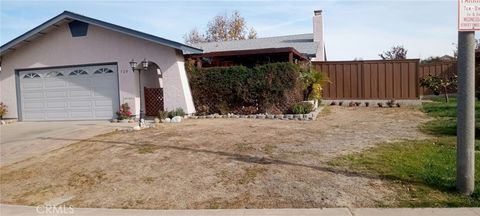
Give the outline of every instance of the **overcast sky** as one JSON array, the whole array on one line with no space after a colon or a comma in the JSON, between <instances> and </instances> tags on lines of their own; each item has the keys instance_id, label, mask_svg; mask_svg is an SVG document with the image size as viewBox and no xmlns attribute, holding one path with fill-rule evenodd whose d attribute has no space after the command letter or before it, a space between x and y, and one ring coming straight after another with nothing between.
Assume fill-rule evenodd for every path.
<instances>
[{"instance_id":1,"label":"overcast sky","mask_svg":"<svg viewBox=\"0 0 480 216\"><path fill-rule=\"evenodd\" d=\"M327 56L329 60L351 60L355 58L378 59L378 53L394 45L404 45L408 50L408 58L426 58L430 56L452 55L457 39L457 0L417 1L351 1L320 1L178 1L164 1L154 0L146 1L122 0L47 1L1 0L0 11L0 41L2 45L58 14L66 10L180 42L183 42L183 35L195 26L203 32L208 21L216 15L238 10L245 17L248 26L256 28L259 37L276 36L292 34L311 33L313 10L321 8L324 12L324 25Z\"/></svg>"}]
</instances>

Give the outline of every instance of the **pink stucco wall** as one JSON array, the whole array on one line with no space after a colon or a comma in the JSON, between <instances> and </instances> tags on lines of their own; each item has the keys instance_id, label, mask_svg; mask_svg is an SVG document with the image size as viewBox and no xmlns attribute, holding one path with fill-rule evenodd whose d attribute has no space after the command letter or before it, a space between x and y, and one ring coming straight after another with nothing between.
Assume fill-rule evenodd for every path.
<instances>
[{"instance_id":1,"label":"pink stucco wall","mask_svg":"<svg viewBox=\"0 0 480 216\"><path fill-rule=\"evenodd\" d=\"M180 107L189 113L195 112L192 98L184 66L184 59L181 52L172 48L91 25L88 30L88 35L83 37L72 37L67 24L65 24L37 39L14 51L7 53L2 58L2 71L0 75L0 101L4 102L9 108L9 112L5 118L18 118L17 111L15 69L75 65L97 63L116 62L118 65L120 102L130 102L134 112L138 114L139 108L138 73L133 73L128 63L133 58L140 62L145 58L155 63L161 68L163 79L165 109L170 110Z\"/></svg>"}]
</instances>

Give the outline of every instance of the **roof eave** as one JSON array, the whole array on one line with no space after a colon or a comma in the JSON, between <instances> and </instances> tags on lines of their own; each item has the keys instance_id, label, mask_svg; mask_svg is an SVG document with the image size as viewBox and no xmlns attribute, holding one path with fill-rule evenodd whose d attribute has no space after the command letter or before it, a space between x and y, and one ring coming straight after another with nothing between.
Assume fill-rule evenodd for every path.
<instances>
[{"instance_id":1,"label":"roof eave","mask_svg":"<svg viewBox=\"0 0 480 216\"><path fill-rule=\"evenodd\" d=\"M26 40L36 34L40 33L47 28L65 19L71 19L81 21L87 23L117 32L156 43L176 49L188 52L195 53L199 53L203 52L203 50L180 43L138 31L106 22L88 17L70 12L66 11L50 19L38 26L25 33L10 41L0 47L0 55L2 55L13 47L21 42Z\"/></svg>"}]
</instances>

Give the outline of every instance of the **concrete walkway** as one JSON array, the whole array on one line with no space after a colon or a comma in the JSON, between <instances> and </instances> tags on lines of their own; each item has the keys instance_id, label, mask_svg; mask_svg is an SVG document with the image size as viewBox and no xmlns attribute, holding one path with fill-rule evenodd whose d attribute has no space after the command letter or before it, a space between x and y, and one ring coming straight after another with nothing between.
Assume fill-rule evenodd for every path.
<instances>
[{"instance_id":1,"label":"concrete walkway","mask_svg":"<svg viewBox=\"0 0 480 216\"><path fill-rule=\"evenodd\" d=\"M60 121L56 122L19 122L0 126L0 167L23 160L33 156L51 151L81 140L90 138L97 135L110 132L116 129L129 128L135 125L135 123L111 123L108 121Z\"/></svg>"},{"instance_id":2,"label":"concrete walkway","mask_svg":"<svg viewBox=\"0 0 480 216\"><path fill-rule=\"evenodd\" d=\"M338 208L312 209L242 209L198 210L146 210L124 209L108 209L55 207L56 209L48 208L44 206L37 207L10 205L0 204L0 215L5 216L25 216L40 215L51 216L64 215L87 216L93 215L98 216L151 216L155 215L168 216L242 216L252 216L256 215L267 216L451 216L455 215L468 216L480 216L480 208L423 208L409 209L405 208L389 209L376 209L362 208L358 209Z\"/></svg>"}]
</instances>

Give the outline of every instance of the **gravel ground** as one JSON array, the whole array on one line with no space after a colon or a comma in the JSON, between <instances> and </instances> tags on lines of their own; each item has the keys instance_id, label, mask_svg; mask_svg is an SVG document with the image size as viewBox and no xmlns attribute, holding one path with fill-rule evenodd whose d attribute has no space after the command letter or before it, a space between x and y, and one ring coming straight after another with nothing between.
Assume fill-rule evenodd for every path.
<instances>
[{"instance_id":1,"label":"gravel ground","mask_svg":"<svg viewBox=\"0 0 480 216\"><path fill-rule=\"evenodd\" d=\"M418 125L428 120L423 113L413 108L364 108L328 107L330 114L323 114L315 121L294 121L239 119L215 119L187 120L179 124L161 124L154 128L136 132L115 132L95 137L0 169L1 203L12 204L37 205L59 197L73 197L63 204L82 207L169 209L216 208L288 208L349 207L370 207L394 203L397 187L381 180L330 167L327 162L342 155L360 151L379 143L392 142L405 139L423 139L428 137L417 130Z\"/></svg>"}]
</instances>

